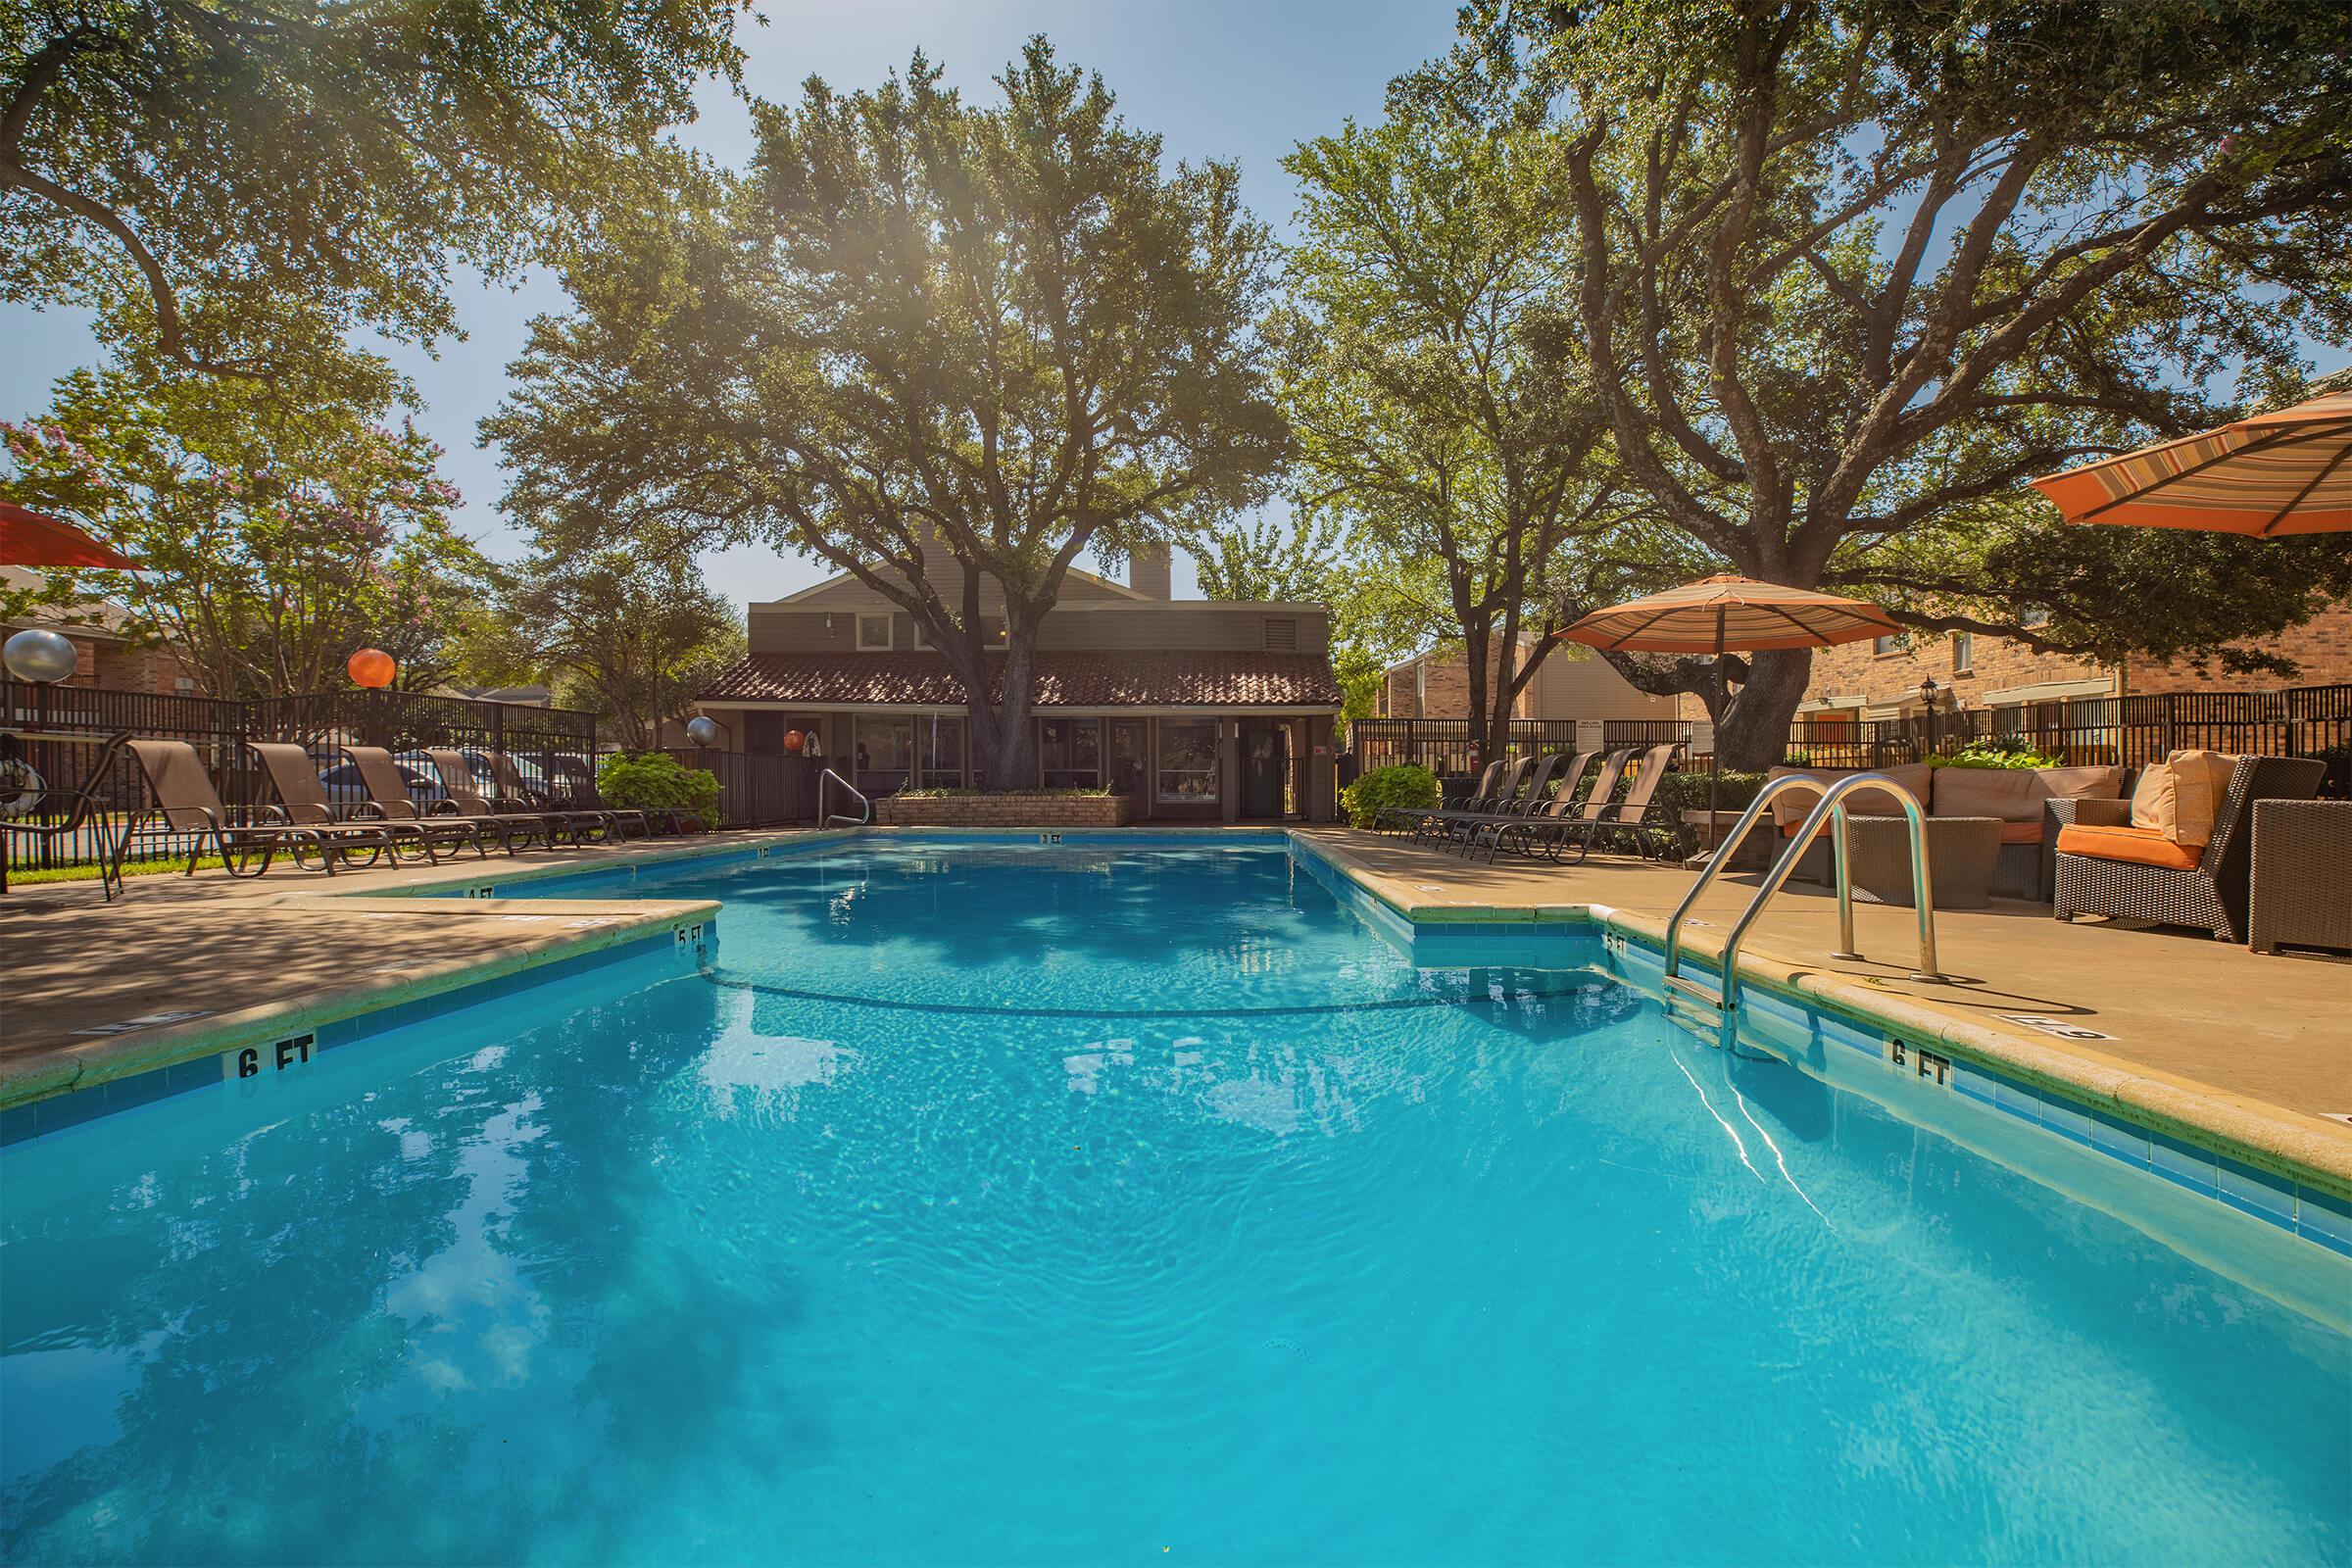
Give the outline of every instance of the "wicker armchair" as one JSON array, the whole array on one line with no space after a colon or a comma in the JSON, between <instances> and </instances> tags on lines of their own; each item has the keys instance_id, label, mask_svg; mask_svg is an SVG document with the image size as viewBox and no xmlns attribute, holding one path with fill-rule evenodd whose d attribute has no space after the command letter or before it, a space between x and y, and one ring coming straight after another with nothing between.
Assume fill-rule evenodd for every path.
<instances>
[{"instance_id":1,"label":"wicker armchair","mask_svg":"<svg viewBox=\"0 0 2352 1568\"><path fill-rule=\"evenodd\" d=\"M2325 777L2326 763L2319 760L2251 756L2239 758L2216 811L2211 837L2194 868L2174 869L2056 850L2054 914L2060 920L2090 914L2207 929L2220 940L2239 942L2248 927L2248 894L2253 833L2251 803L2259 799L2313 799ZM2130 824L2128 801L2051 802L2047 809L2073 808L2063 820L2082 826Z\"/></svg>"}]
</instances>

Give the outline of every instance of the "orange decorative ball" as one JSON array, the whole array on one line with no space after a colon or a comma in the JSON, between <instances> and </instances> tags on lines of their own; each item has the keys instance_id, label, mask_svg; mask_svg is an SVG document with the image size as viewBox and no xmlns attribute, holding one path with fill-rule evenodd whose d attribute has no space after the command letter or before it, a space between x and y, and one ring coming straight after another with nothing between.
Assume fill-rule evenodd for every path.
<instances>
[{"instance_id":1,"label":"orange decorative ball","mask_svg":"<svg viewBox=\"0 0 2352 1568\"><path fill-rule=\"evenodd\" d=\"M391 656L378 649L368 648L359 651L350 658L347 667L352 680L362 687L375 689L387 688L395 677L396 665Z\"/></svg>"},{"instance_id":2,"label":"orange decorative ball","mask_svg":"<svg viewBox=\"0 0 2352 1568\"><path fill-rule=\"evenodd\" d=\"M784 738L784 747L789 754L801 754L805 744L805 737L801 731L795 729L787 732Z\"/></svg>"}]
</instances>

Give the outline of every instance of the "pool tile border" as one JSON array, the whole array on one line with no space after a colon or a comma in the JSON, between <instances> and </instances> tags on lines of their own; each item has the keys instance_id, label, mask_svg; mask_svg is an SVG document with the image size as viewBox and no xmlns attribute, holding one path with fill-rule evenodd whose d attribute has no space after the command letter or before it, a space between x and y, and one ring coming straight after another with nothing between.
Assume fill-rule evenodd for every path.
<instances>
[{"instance_id":1,"label":"pool tile border","mask_svg":"<svg viewBox=\"0 0 2352 1568\"><path fill-rule=\"evenodd\" d=\"M200 1054L31 1102L0 1108L0 1149L26 1143L121 1112L205 1089L220 1089L232 1082L223 1076L220 1056L275 1034L289 1040L310 1037L312 1051L320 1054L418 1023L436 1020L520 994L624 964L670 956L679 973L689 972L705 949L680 943L674 930L666 928L636 934L617 944L565 955L548 962L506 970L483 979L308 1026L272 1022L258 1030L242 1030L229 1042L206 1046ZM701 923L706 944L714 939L714 920L707 916Z\"/></svg>"},{"instance_id":2,"label":"pool tile border","mask_svg":"<svg viewBox=\"0 0 2352 1568\"><path fill-rule=\"evenodd\" d=\"M1857 987L1808 970L1801 988L1775 963L1750 973L1759 955L1742 957L1740 1008L1885 1062L1891 1043L1947 1056L1950 1091L2131 1168L2143 1170L2346 1257L2352 1257L2352 1194L2323 1185L2333 1173L2265 1167L2116 1112L2135 1108L2118 1101L2113 1110L2055 1082L2037 1082L2001 1069L1983 1046L1890 1013L1930 1011L1917 1004L1881 1010L1860 1004L1879 1001ZM1526 924L1541 930L1582 923L1599 928L1606 968L1655 997L1663 996L1664 955L1652 936L1606 906L1545 906L1540 911L1451 905L1432 910L1401 908L1312 841L1293 836L1292 845L1324 884L1420 957L1422 935L1464 925ZM1694 953L1692 956L1711 966L1709 955Z\"/></svg>"}]
</instances>

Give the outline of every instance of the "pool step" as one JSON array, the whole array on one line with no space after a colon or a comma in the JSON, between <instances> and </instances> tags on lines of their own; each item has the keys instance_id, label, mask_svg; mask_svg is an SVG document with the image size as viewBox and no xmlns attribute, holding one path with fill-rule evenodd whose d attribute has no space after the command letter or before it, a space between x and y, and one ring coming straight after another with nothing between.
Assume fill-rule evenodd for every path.
<instances>
[{"instance_id":1,"label":"pool step","mask_svg":"<svg viewBox=\"0 0 2352 1568\"><path fill-rule=\"evenodd\" d=\"M1670 1004L1683 999L1718 1014L1729 1010L1727 1000L1723 993L1677 974L1669 974L1664 977L1664 987Z\"/></svg>"}]
</instances>

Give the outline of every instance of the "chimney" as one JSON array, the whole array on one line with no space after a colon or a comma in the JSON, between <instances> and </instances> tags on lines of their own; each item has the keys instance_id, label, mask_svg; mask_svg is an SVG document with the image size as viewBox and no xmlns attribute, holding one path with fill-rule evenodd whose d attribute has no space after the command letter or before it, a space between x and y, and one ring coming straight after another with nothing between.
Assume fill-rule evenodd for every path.
<instances>
[{"instance_id":1,"label":"chimney","mask_svg":"<svg viewBox=\"0 0 2352 1568\"><path fill-rule=\"evenodd\" d=\"M1164 543L1144 543L1136 546L1130 554L1129 569L1130 585L1136 592L1160 600L1172 598L1171 559L1169 546Z\"/></svg>"}]
</instances>

